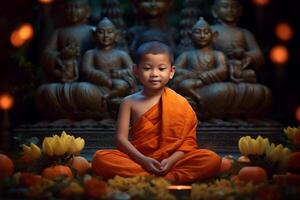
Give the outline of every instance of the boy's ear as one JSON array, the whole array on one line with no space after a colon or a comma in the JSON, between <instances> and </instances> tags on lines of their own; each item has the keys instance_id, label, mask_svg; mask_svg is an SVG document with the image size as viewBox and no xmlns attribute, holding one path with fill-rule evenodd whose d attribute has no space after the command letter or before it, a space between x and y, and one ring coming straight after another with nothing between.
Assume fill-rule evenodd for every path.
<instances>
[{"instance_id":1,"label":"boy's ear","mask_svg":"<svg viewBox=\"0 0 300 200\"><path fill-rule=\"evenodd\" d=\"M176 68L177 67L173 66L171 68L170 79L172 79L173 78L175 74Z\"/></svg>"}]
</instances>

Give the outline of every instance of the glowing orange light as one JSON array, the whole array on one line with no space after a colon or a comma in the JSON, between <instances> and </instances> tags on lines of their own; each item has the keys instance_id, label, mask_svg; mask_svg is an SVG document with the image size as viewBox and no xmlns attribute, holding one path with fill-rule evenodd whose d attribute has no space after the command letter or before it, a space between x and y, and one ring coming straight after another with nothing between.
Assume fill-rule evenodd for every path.
<instances>
[{"instance_id":1,"label":"glowing orange light","mask_svg":"<svg viewBox=\"0 0 300 200\"><path fill-rule=\"evenodd\" d=\"M32 38L33 34L33 29L32 25L28 23L25 23L20 26L20 27L13 31L10 37L10 40L13 46L18 47L22 46L25 42Z\"/></svg>"},{"instance_id":2,"label":"glowing orange light","mask_svg":"<svg viewBox=\"0 0 300 200\"><path fill-rule=\"evenodd\" d=\"M298 122L300 122L300 107L299 105L296 109L295 113L295 117Z\"/></svg>"},{"instance_id":3,"label":"glowing orange light","mask_svg":"<svg viewBox=\"0 0 300 200\"><path fill-rule=\"evenodd\" d=\"M188 185L172 185L168 186L168 189L171 190L191 190L192 188L192 186Z\"/></svg>"},{"instance_id":4,"label":"glowing orange light","mask_svg":"<svg viewBox=\"0 0 300 200\"><path fill-rule=\"evenodd\" d=\"M13 97L9 94L5 93L6 94L2 94L0 97L0 109L2 109L7 110L11 108L14 102L14 101Z\"/></svg>"},{"instance_id":5,"label":"glowing orange light","mask_svg":"<svg viewBox=\"0 0 300 200\"><path fill-rule=\"evenodd\" d=\"M11 42L13 46L18 47L22 46L23 45L25 41L21 38L20 37L18 33L18 31L13 31L13 32L10 37L10 42Z\"/></svg>"},{"instance_id":6,"label":"glowing orange light","mask_svg":"<svg viewBox=\"0 0 300 200\"><path fill-rule=\"evenodd\" d=\"M29 40L33 35L33 28L31 24L26 23L24 24L19 28L18 33L19 37L24 40Z\"/></svg>"},{"instance_id":7,"label":"glowing orange light","mask_svg":"<svg viewBox=\"0 0 300 200\"><path fill-rule=\"evenodd\" d=\"M44 4L48 4L53 2L53 0L39 0L39 2Z\"/></svg>"},{"instance_id":8,"label":"glowing orange light","mask_svg":"<svg viewBox=\"0 0 300 200\"><path fill-rule=\"evenodd\" d=\"M277 24L277 25L275 29L275 32L278 38L282 40L286 41L291 39L293 35L293 31L291 27L288 23L281 23Z\"/></svg>"},{"instance_id":9,"label":"glowing orange light","mask_svg":"<svg viewBox=\"0 0 300 200\"><path fill-rule=\"evenodd\" d=\"M264 6L270 3L270 0L252 0L253 4L260 6Z\"/></svg>"},{"instance_id":10,"label":"glowing orange light","mask_svg":"<svg viewBox=\"0 0 300 200\"><path fill-rule=\"evenodd\" d=\"M273 63L278 64L283 64L287 62L289 58L289 54L288 50L285 46L281 45L276 45L278 46L273 47L270 52L270 58Z\"/></svg>"}]
</instances>

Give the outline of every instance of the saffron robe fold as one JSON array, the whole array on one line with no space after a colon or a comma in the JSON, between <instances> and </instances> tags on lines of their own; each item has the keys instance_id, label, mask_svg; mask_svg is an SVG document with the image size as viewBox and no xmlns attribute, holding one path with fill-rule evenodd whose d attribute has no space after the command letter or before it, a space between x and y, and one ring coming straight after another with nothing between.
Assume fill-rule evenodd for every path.
<instances>
[{"instance_id":1,"label":"saffron robe fold","mask_svg":"<svg viewBox=\"0 0 300 200\"><path fill-rule=\"evenodd\" d=\"M133 125L130 131L132 144L142 153L159 161L169 157L176 151L183 151L185 154L180 160L176 162L169 172L164 177L172 182L181 183L188 183L193 181L210 177L216 174L219 169L221 161L220 157L212 151L204 149L198 149L196 138L197 119L193 110L185 98L181 96L169 88L165 88L159 103L155 105L143 114ZM108 179L117 175L126 177L138 175L150 175L141 165L137 163L124 153L117 150L98 150L94 155L92 162L92 168L94 173Z\"/></svg>"}]
</instances>

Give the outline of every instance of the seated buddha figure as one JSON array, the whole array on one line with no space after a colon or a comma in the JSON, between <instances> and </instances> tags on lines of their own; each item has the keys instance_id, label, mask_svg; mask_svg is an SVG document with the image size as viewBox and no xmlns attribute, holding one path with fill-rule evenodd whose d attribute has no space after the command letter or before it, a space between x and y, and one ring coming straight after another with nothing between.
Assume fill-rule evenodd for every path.
<instances>
[{"instance_id":1,"label":"seated buddha figure","mask_svg":"<svg viewBox=\"0 0 300 200\"><path fill-rule=\"evenodd\" d=\"M230 71L230 79L235 82L245 82L256 83L256 76L255 71L258 71L262 65L264 60L263 55L252 33L245 29L238 27L237 24L242 13L242 9L241 6L237 0L215 0L212 11L213 16L216 20L216 24L212 26L212 29L220 33L214 42L214 48L225 53L228 59L228 63Z\"/></svg>"},{"instance_id":2,"label":"seated buddha figure","mask_svg":"<svg viewBox=\"0 0 300 200\"><path fill-rule=\"evenodd\" d=\"M66 0L63 14L66 21L66 25L55 30L43 52L41 64L46 74L47 78L50 83L45 83L38 88L36 96L36 103L38 108L45 118L50 119L60 119L69 118L73 119L100 118L107 115L105 106L103 106L102 101L103 97L105 94L101 89L92 83L84 82L76 82L81 79L80 70L76 69L80 67L82 56L87 49L91 49L93 45L92 31L94 27L86 24L87 19L90 14L90 7L87 0Z\"/></svg>"},{"instance_id":3,"label":"seated buddha figure","mask_svg":"<svg viewBox=\"0 0 300 200\"><path fill-rule=\"evenodd\" d=\"M86 50L93 47L92 39L92 35L91 31L94 27L86 23L87 19L90 14L90 8L87 0L66 0L64 16L65 20L65 26L59 28L51 35L50 39L43 52L41 62L44 69L46 73L47 79L51 82L62 82L64 74L62 74L67 66L64 64L69 63L66 65L75 65L80 66L80 62L83 55Z\"/></svg>"},{"instance_id":4,"label":"seated buddha figure","mask_svg":"<svg viewBox=\"0 0 300 200\"><path fill-rule=\"evenodd\" d=\"M130 57L126 52L115 47L117 40L118 31L113 23L109 19L105 17L98 24L96 28L93 32L94 37L97 47L86 52L83 57L82 66L81 72L82 72L83 79L98 86L103 88L105 91L105 96L106 100L116 97L123 97L132 93L135 89L135 80L131 72L131 67L134 65Z\"/></svg>"},{"instance_id":5,"label":"seated buddha figure","mask_svg":"<svg viewBox=\"0 0 300 200\"><path fill-rule=\"evenodd\" d=\"M271 101L269 90L265 87L261 85L252 83L236 83L229 79L227 60L222 52L212 49L213 42L219 34L219 33L214 30L201 18L200 18L193 27L190 34L195 48L191 50L181 53L175 62L177 76L173 80L172 86L180 93L187 97L196 111L200 119L215 118L244 117L260 115L266 112Z\"/></svg>"},{"instance_id":6,"label":"seated buddha figure","mask_svg":"<svg viewBox=\"0 0 300 200\"><path fill-rule=\"evenodd\" d=\"M175 28L169 25L167 18L168 12L174 0L132 0L136 10L136 18L137 20L135 24L131 27L128 30L127 36L130 50L132 57L135 57L134 54L135 51L138 46L145 42L156 40L165 43L171 47L171 48L175 48L175 40L177 36L177 32Z\"/></svg>"},{"instance_id":7,"label":"seated buddha figure","mask_svg":"<svg viewBox=\"0 0 300 200\"><path fill-rule=\"evenodd\" d=\"M202 103L202 99L201 95L197 91L197 90L213 83L218 82L226 81L228 77L228 74L225 57L223 53L219 51L213 50L212 45L213 40L217 37L218 33L217 32L213 32L208 23L201 17L194 25L191 32L189 34L191 37L194 44L195 49L190 50L186 51L179 55L175 62L176 70L176 76L173 82L173 85L178 92L183 95L191 98L195 102L191 105L197 104L198 107Z\"/></svg>"}]
</instances>

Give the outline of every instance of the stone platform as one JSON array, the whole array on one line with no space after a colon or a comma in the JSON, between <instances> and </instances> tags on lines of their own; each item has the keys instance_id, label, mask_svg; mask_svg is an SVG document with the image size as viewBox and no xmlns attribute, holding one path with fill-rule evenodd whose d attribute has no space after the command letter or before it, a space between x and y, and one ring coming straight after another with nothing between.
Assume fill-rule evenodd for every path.
<instances>
[{"instance_id":1,"label":"stone platform","mask_svg":"<svg viewBox=\"0 0 300 200\"><path fill-rule=\"evenodd\" d=\"M238 154L238 141L240 137L249 135L253 137L260 135L263 137L268 137L271 142L278 143L283 141L283 125L277 122L269 120L249 120L245 121L237 120L226 121L220 120L213 120L206 122L200 122L197 131L197 140L200 148L207 148L222 154ZM90 159L95 151L98 149L102 149L115 148L114 141L114 135L116 130L115 126L116 122L112 120L100 121L95 121L89 120L77 122L66 120L60 120L53 122L43 122L27 125L23 125L20 127L13 130L14 135L20 134L27 137L38 137L42 143L43 138L55 134L60 134L63 130L70 134L74 135L76 137L81 137L85 139L86 144L82 154Z\"/></svg>"}]
</instances>

